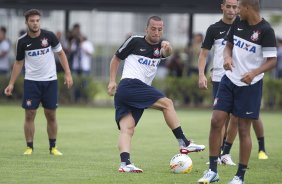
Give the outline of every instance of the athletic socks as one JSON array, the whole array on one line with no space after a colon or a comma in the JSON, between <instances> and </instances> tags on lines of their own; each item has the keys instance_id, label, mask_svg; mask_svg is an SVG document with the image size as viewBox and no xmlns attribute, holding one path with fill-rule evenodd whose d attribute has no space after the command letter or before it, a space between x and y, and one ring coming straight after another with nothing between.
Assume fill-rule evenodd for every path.
<instances>
[{"instance_id":1,"label":"athletic socks","mask_svg":"<svg viewBox=\"0 0 282 184\"><path fill-rule=\"evenodd\" d=\"M232 143L229 143L225 141L222 155L229 154L230 154L231 146L232 148Z\"/></svg>"},{"instance_id":2,"label":"athletic socks","mask_svg":"<svg viewBox=\"0 0 282 184\"><path fill-rule=\"evenodd\" d=\"M264 141L264 137L259 137L258 139L257 137L259 147L259 151L264 151L265 153L265 146Z\"/></svg>"},{"instance_id":3,"label":"athletic socks","mask_svg":"<svg viewBox=\"0 0 282 184\"><path fill-rule=\"evenodd\" d=\"M33 142L27 142L27 147L31 148L32 150L33 148Z\"/></svg>"},{"instance_id":4,"label":"athletic socks","mask_svg":"<svg viewBox=\"0 0 282 184\"><path fill-rule=\"evenodd\" d=\"M223 152L224 148L224 145L226 141L226 137L224 137L223 140L222 144L220 150L221 148L221 152Z\"/></svg>"},{"instance_id":5,"label":"athletic socks","mask_svg":"<svg viewBox=\"0 0 282 184\"><path fill-rule=\"evenodd\" d=\"M179 146L187 147L190 143L189 139L188 141L184 134L180 125L178 128L172 130L173 133L177 140L178 140Z\"/></svg>"},{"instance_id":6,"label":"athletic socks","mask_svg":"<svg viewBox=\"0 0 282 184\"><path fill-rule=\"evenodd\" d=\"M244 176L247 169L247 165L239 164L238 169L236 175L236 176L240 177L240 180L241 178L243 182L244 180Z\"/></svg>"},{"instance_id":7,"label":"athletic socks","mask_svg":"<svg viewBox=\"0 0 282 184\"><path fill-rule=\"evenodd\" d=\"M49 139L49 148L50 150L56 146L56 139Z\"/></svg>"},{"instance_id":8,"label":"athletic socks","mask_svg":"<svg viewBox=\"0 0 282 184\"><path fill-rule=\"evenodd\" d=\"M126 152L121 152L123 153L120 153L121 162L125 162L127 166L128 165L131 164L130 159L130 153Z\"/></svg>"},{"instance_id":9,"label":"athletic socks","mask_svg":"<svg viewBox=\"0 0 282 184\"><path fill-rule=\"evenodd\" d=\"M217 165L218 157L216 156L209 156L209 161L210 165L209 163L209 169L214 172L217 173Z\"/></svg>"}]
</instances>

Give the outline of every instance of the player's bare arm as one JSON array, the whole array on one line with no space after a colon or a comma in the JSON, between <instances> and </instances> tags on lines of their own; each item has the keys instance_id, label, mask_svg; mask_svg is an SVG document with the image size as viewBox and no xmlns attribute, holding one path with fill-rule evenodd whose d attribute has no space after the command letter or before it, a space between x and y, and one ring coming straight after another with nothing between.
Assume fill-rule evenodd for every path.
<instances>
[{"instance_id":1,"label":"player's bare arm","mask_svg":"<svg viewBox=\"0 0 282 184\"><path fill-rule=\"evenodd\" d=\"M21 72L21 71L23 67L23 61L15 61L12 72L10 80L8 85L5 89L4 91L5 95L10 96L12 95L12 93L14 86L15 83L17 78Z\"/></svg>"},{"instance_id":2,"label":"player's bare arm","mask_svg":"<svg viewBox=\"0 0 282 184\"><path fill-rule=\"evenodd\" d=\"M199 55L198 64L199 78L198 83L199 89L208 89L207 84L207 79L204 72L205 70L206 65L206 61L208 54L209 50L207 49L202 48Z\"/></svg>"},{"instance_id":3,"label":"player's bare arm","mask_svg":"<svg viewBox=\"0 0 282 184\"><path fill-rule=\"evenodd\" d=\"M64 82L65 85L67 85L67 88L71 88L73 84L73 80L71 74L71 73L67 59L67 58L64 51L62 49L61 51L57 53L61 64L63 68L65 73L64 78L65 81Z\"/></svg>"},{"instance_id":4,"label":"player's bare arm","mask_svg":"<svg viewBox=\"0 0 282 184\"><path fill-rule=\"evenodd\" d=\"M254 78L254 77L271 69L275 67L277 62L277 58L275 57L270 57L272 58L267 58L267 61L265 63L255 70L251 71L246 73L242 76L241 81L247 84L251 84L251 83Z\"/></svg>"},{"instance_id":5,"label":"player's bare arm","mask_svg":"<svg viewBox=\"0 0 282 184\"><path fill-rule=\"evenodd\" d=\"M162 41L161 44L161 52L162 56L167 57L171 55L172 53L172 48L169 42L167 41Z\"/></svg>"},{"instance_id":6,"label":"player's bare arm","mask_svg":"<svg viewBox=\"0 0 282 184\"><path fill-rule=\"evenodd\" d=\"M114 55L111 61L110 66L110 80L108 86L108 95L113 96L115 93L117 85L116 82L116 77L118 69L120 63L120 59L115 55Z\"/></svg>"},{"instance_id":7,"label":"player's bare arm","mask_svg":"<svg viewBox=\"0 0 282 184\"><path fill-rule=\"evenodd\" d=\"M234 66L232 59L232 54L233 44L232 44L229 42L227 42L225 47L224 50L223 56L224 58L224 62L223 66L225 70L229 70L232 71L232 69Z\"/></svg>"}]
</instances>

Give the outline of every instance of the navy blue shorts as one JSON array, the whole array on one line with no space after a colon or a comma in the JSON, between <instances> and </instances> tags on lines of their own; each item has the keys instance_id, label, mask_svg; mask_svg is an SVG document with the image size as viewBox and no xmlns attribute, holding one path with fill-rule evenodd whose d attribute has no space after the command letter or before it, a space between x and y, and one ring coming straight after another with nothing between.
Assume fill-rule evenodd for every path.
<instances>
[{"instance_id":1,"label":"navy blue shorts","mask_svg":"<svg viewBox=\"0 0 282 184\"><path fill-rule=\"evenodd\" d=\"M213 87L212 95L213 93L213 99L217 98L216 97L217 92L219 87L220 82L213 82L215 81L212 82L213 84L212 88Z\"/></svg>"},{"instance_id":2,"label":"navy blue shorts","mask_svg":"<svg viewBox=\"0 0 282 184\"><path fill-rule=\"evenodd\" d=\"M219 110L224 111L228 113L232 113L233 115L241 118L254 119L258 119L259 117L260 108L262 95L262 91L263 81L261 80L256 83L252 85L244 86L237 86L231 82L231 81L227 76L223 76L223 77L219 85L219 87L218 92L214 101L214 110Z\"/></svg>"},{"instance_id":3,"label":"navy blue shorts","mask_svg":"<svg viewBox=\"0 0 282 184\"><path fill-rule=\"evenodd\" d=\"M118 127L119 128L120 128L119 123L122 117L126 115L131 112L133 117L135 121L135 126L136 126L143 113L144 109L145 109L151 106L158 100L161 98L165 97L164 94L159 91L153 87L148 85L137 79L130 79L126 78L121 80L117 88L117 90L114 99L116 112L115 117Z\"/></svg>"},{"instance_id":4,"label":"navy blue shorts","mask_svg":"<svg viewBox=\"0 0 282 184\"><path fill-rule=\"evenodd\" d=\"M38 108L40 103L42 103L42 106L47 109L56 109L58 105L58 85L57 80L49 81L38 81L24 80L24 92L22 104L22 107L26 109L36 109Z\"/></svg>"}]
</instances>

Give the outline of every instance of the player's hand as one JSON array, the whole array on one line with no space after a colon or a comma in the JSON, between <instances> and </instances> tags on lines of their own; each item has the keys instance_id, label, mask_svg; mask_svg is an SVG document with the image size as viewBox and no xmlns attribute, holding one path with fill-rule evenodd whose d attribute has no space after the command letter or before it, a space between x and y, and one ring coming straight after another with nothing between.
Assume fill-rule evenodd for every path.
<instances>
[{"instance_id":1,"label":"player's hand","mask_svg":"<svg viewBox=\"0 0 282 184\"><path fill-rule=\"evenodd\" d=\"M245 83L250 85L255 76L256 75L252 72L248 72L246 73L242 76L241 81Z\"/></svg>"},{"instance_id":2,"label":"player's hand","mask_svg":"<svg viewBox=\"0 0 282 184\"><path fill-rule=\"evenodd\" d=\"M73 83L73 81L72 77L70 73L65 73L64 79L64 83L67 87L68 89L72 87Z\"/></svg>"},{"instance_id":3,"label":"player's hand","mask_svg":"<svg viewBox=\"0 0 282 184\"><path fill-rule=\"evenodd\" d=\"M162 41L161 44L161 52L160 50L161 54L162 55L166 57L170 56L172 51L172 48L169 42L167 41Z\"/></svg>"},{"instance_id":4,"label":"player's hand","mask_svg":"<svg viewBox=\"0 0 282 184\"><path fill-rule=\"evenodd\" d=\"M13 88L14 90L14 85L10 84L5 88L4 92L6 96L11 96L12 94Z\"/></svg>"},{"instance_id":5,"label":"player's hand","mask_svg":"<svg viewBox=\"0 0 282 184\"><path fill-rule=\"evenodd\" d=\"M200 74L202 75L199 75L199 79L198 83L199 89L208 89L207 84L207 79L205 75L204 74Z\"/></svg>"},{"instance_id":6,"label":"player's hand","mask_svg":"<svg viewBox=\"0 0 282 184\"><path fill-rule=\"evenodd\" d=\"M107 90L108 95L113 96L115 94L117 86L116 82L109 82L108 87L108 92Z\"/></svg>"},{"instance_id":7,"label":"player's hand","mask_svg":"<svg viewBox=\"0 0 282 184\"><path fill-rule=\"evenodd\" d=\"M234 69L234 65L231 57L226 57L225 59L224 57L224 61L223 68L226 70L230 70L231 72L233 67Z\"/></svg>"}]
</instances>

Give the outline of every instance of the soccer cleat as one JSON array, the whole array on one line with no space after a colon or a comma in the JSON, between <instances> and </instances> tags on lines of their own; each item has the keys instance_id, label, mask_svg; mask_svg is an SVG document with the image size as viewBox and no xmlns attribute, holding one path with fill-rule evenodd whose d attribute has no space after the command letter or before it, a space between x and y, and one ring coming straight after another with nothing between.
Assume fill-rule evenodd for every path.
<instances>
[{"instance_id":1,"label":"soccer cleat","mask_svg":"<svg viewBox=\"0 0 282 184\"><path fill-rule=\"evenodd\" d=\"M244 184L244 182L239 178L241 177L235 176L234 177L228 184Z\"/></svg>"},{"instance_id":2,"label":"soccer cleat","mask_svg":"<svg viewBox=\"0 0 282 184\"><path fill-rule=\"evenodd\" d=\"M143 171L143 170L137 167L133 164L128 164L127 166L125 162L122 162L120 165L119 169L117 170L120 172L125 172L138 173L142 173Z\"/></svg>"},{"instance_id":3,"label":"soccer cleat","mask_svg":"<svg viewBox=\"0 0 282 184\"><path fill-rule=\"evenodd\" d=\"M187 154L191 152L199 152L204 150L205 148L205 146L203 145L198 145L194 143L191 142L187 147L183 147L183 145L180 149L180 153L183 154Z\"/></svg>"},{"instance_id":4,"label":"soccer cleat","mask_svg":"<svg viewBox=\"0 0 282 184\"><path fill-rule=\"evenodd\" d=\"M219 158L218 157L217 163L218 165L222 165L221 159ZM209 161L205 163L208 165L211 163Z\"/></svg>"},{"instance_id":5,"label":"soccer cleat","mask_svg":"<svg viewBox=\"0 0 282 184\"><path fill-rule=\"evenodd\" d=\"M198 180L198 183L201 184L209 184L214 182L218 182L219 181L219 177L218 173L216 173L212 171L210 169L207 171L205 171L203 177Z\"/></svg>"},{"instance_id":6,"label":"soccer cleat","mask_svg":"<svg viewBox=\"0 0 282 184\"><path fill-rule=\"evenodd\" d=\"M221 160L222 164L226 165L235 166L236 164L232 161L231 156L230 154L226 154L221 156Z\"/></svg>"},{"instance_id":7,"label":"soccer cleat","mask_svg":"<svg viewBox=\"0 0 282 184\"><path fill-rule=\"evenodd\" d=\"M50 154L56 156L60 156L64 154L60 152L56 147L52 147L50 150Z\"/></svg>"},{"instance_id":8,"label":"soccer cleat","mask_svg":"<svg viewBox=\"0 0 282 184\"><path fill-rule=\"evenodd\" d=\"M23 154L26 155L32 155L33 151L33 149L29 147L28 146Z\"/></svg>"},{"instance_id":9,"label":"soccer cleat","mask_svg":"<svg viewBox=\"0 0 282 184\"><path fill-rule=\"evenodd\" d=\"M263 160L268 159L268 155L263 151L261 151L263 150L259 151L258 155L258 159L262 159Z\"/></svg>"}]
</instances>

